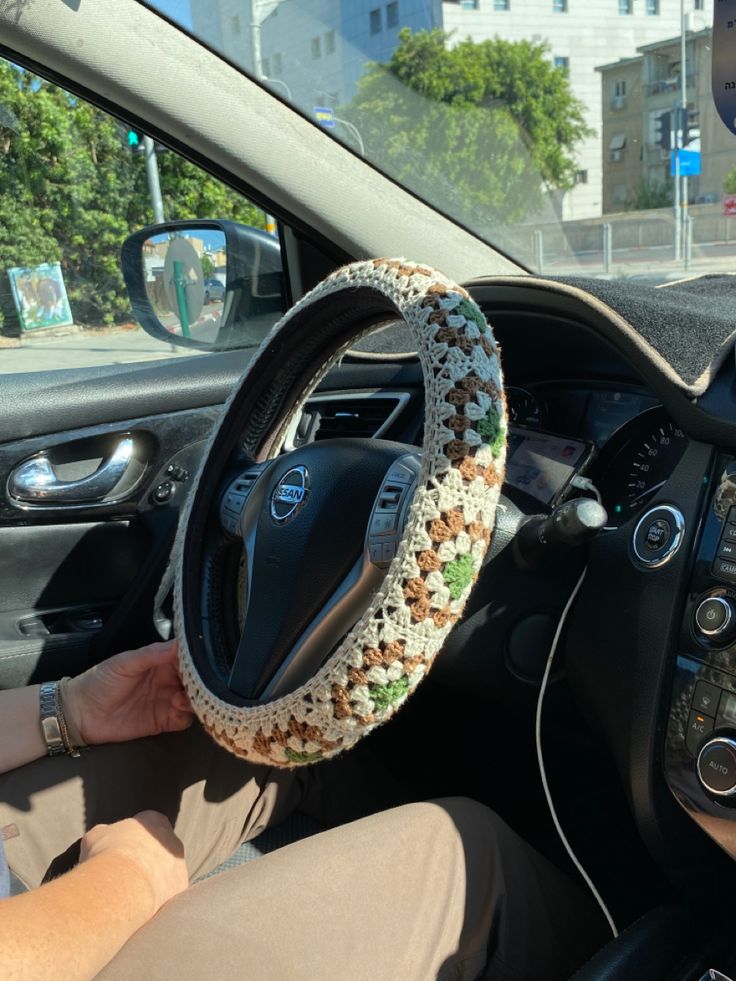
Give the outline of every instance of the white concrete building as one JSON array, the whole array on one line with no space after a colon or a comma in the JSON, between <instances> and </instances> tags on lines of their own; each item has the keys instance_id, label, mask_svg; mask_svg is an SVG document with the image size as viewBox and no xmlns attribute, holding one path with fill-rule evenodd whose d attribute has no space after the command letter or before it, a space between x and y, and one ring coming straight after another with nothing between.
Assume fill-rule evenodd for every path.
<instances>
[{"instance_id":1,"label":"white concrete building","mask_svg":"<svg viewBox=\"0 0 736 981\"><path fill-rule=\"evenodd\" d=\"M578 186L561 196L555 207L563 221L597 216L602 213L602 104L601 75L595 67L635 55L641 46L672 37L680 32L680 0L445 0L442 4L444 29L452 33L455 42L468 38L479 41L497 36L510 41L523 39L548 43L552 60L568 70L573 91L586 107L587 122L595 134L580 145L578 152ZM684 0L690 28L696 31L712 24L713 0Z\"/></svg>"}]
</instances>

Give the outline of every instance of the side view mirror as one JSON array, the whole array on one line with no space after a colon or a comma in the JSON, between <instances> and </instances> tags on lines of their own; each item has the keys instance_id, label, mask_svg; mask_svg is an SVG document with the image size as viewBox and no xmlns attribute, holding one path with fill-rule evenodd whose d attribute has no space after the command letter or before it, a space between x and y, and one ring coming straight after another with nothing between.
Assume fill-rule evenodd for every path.
<instances>
[{"instance_id":1,"label":"side view mirror","mask_svg":"<svg viewBox=\"0 0 736 981\"><path fill-rule=\"evenodd\" d=\"M190 220L167 222L147 227L127 237L121 249L122 270L135 318L148 334L163 341L201 350L221 350L257 346L286 309L285 285L278 239L265 231L226 220Z\"/></svg>"}]
</instances>

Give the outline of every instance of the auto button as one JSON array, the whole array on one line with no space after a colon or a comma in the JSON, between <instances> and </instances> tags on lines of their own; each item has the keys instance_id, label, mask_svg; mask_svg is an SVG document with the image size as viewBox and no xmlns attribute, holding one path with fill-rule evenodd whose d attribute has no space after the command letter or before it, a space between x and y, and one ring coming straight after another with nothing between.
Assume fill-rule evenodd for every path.
<instances>
[{"instance_id":1,"label":"auto button","mask_svg":"<svg viewBox=\"0 0 736 981\"><path fill-rule=\"evenodd\" d=\"M714 794L721 796L732 796L736 791L736 743L733 739L726 737L718 737L709 741L701 750L698 757L697 765L698 775L705 788Z\"/></svg>"}]
</instances>

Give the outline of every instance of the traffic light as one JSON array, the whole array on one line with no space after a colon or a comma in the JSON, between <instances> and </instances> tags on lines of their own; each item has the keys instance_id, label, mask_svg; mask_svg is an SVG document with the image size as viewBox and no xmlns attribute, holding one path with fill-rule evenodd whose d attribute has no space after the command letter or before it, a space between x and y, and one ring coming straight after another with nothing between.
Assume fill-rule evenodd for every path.
<instances>
[{"instance_id":1,"label":"traffic light","mask_svg":"<svg viewBox=\"0 0 736 981\"><path fill-rule=\"evenodd\" d=\"M145 152L144 143L144 135L139 131L129 128L126 132L126 139L128 147L135 153L141 153Z\"/></svg>"},{"instance_id":2,"label":"traffic light","mask_svg":"<svg viewBox=\"0 0 736 981\"><path fill-rule=\"evenodd\" d=\"M663 113L656 119L655 128L655 141L661 148L669 151L672 147L672 113L668 111Z\"/></svg>"},{"instance_id":3,"label":"traffic light","mask_svg":"<svg viewBox=\"0 0 736 981\"><path fill-rule=\"evenodd\" d=\"M686 146L692 142L700 138L699 119L700 114L698 110L692 109L684 112L683 142L683 146Z\"/></svg>"}]
</instances>

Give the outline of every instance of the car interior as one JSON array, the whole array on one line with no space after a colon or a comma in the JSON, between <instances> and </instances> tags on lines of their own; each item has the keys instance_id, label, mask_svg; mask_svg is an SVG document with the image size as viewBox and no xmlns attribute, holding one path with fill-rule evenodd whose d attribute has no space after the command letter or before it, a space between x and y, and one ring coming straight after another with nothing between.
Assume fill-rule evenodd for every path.
<instances>
[{"instance_id":1,"label":"car interior","mask_svg":"<svg viewBox=\"0 0 736 981\"><path fill-rule=\"evenodd\" d=\"M573 877L578 875L555 823L604 898L619 934L576 975L582 981L642 978L695 981L710 967L736 976L736 943L731 932L736 832L736 379L731 276L704 277L657 288L642 283L534 275L342 146L232 65L136 0L118 0L112 5L73 0L41 4L0 2L0 55L143 131L254 201L277 221L282 275L258 312L270 323L334 270L351 261L401 255L440 270L467 290L488 320L501 352L508 416L508 464L492 542L464 615L449 635L430 675L393 720L370 733L363 746L412 801L461 794L489 805L519 834ZM77 673L113 654L168 635L172 627L169 565L179 520L223 409L254 352L225 334L243 311L234 300L209 351L180 335L168 360L5 374L0 399L0 687L11 688ZM308 397L284 444L287 453L336 440L391 441L418 452L425 441L425 375L406 325L367 318L364 337L342 352ZM135 317L152 336L172 341L142 280L141 251L158 225L127 243L121 260ZM223 231L229 277L248 262L248 241L215 214L200 216L207 228ZM291 825L243 847L236 863L316 830L297 815ZM554 818L540 779L535 726L543 677L545 686L541 741ZM435 753L424 752L425 736L440 717L450 736ZM209 313L231 288L207 276ZM242 480L252 462L240 457L228 480ZM581 505L590 501L600 507L586 527ZM298 555L308 576L310 556Z\"/></svg>"}]
</instances>

